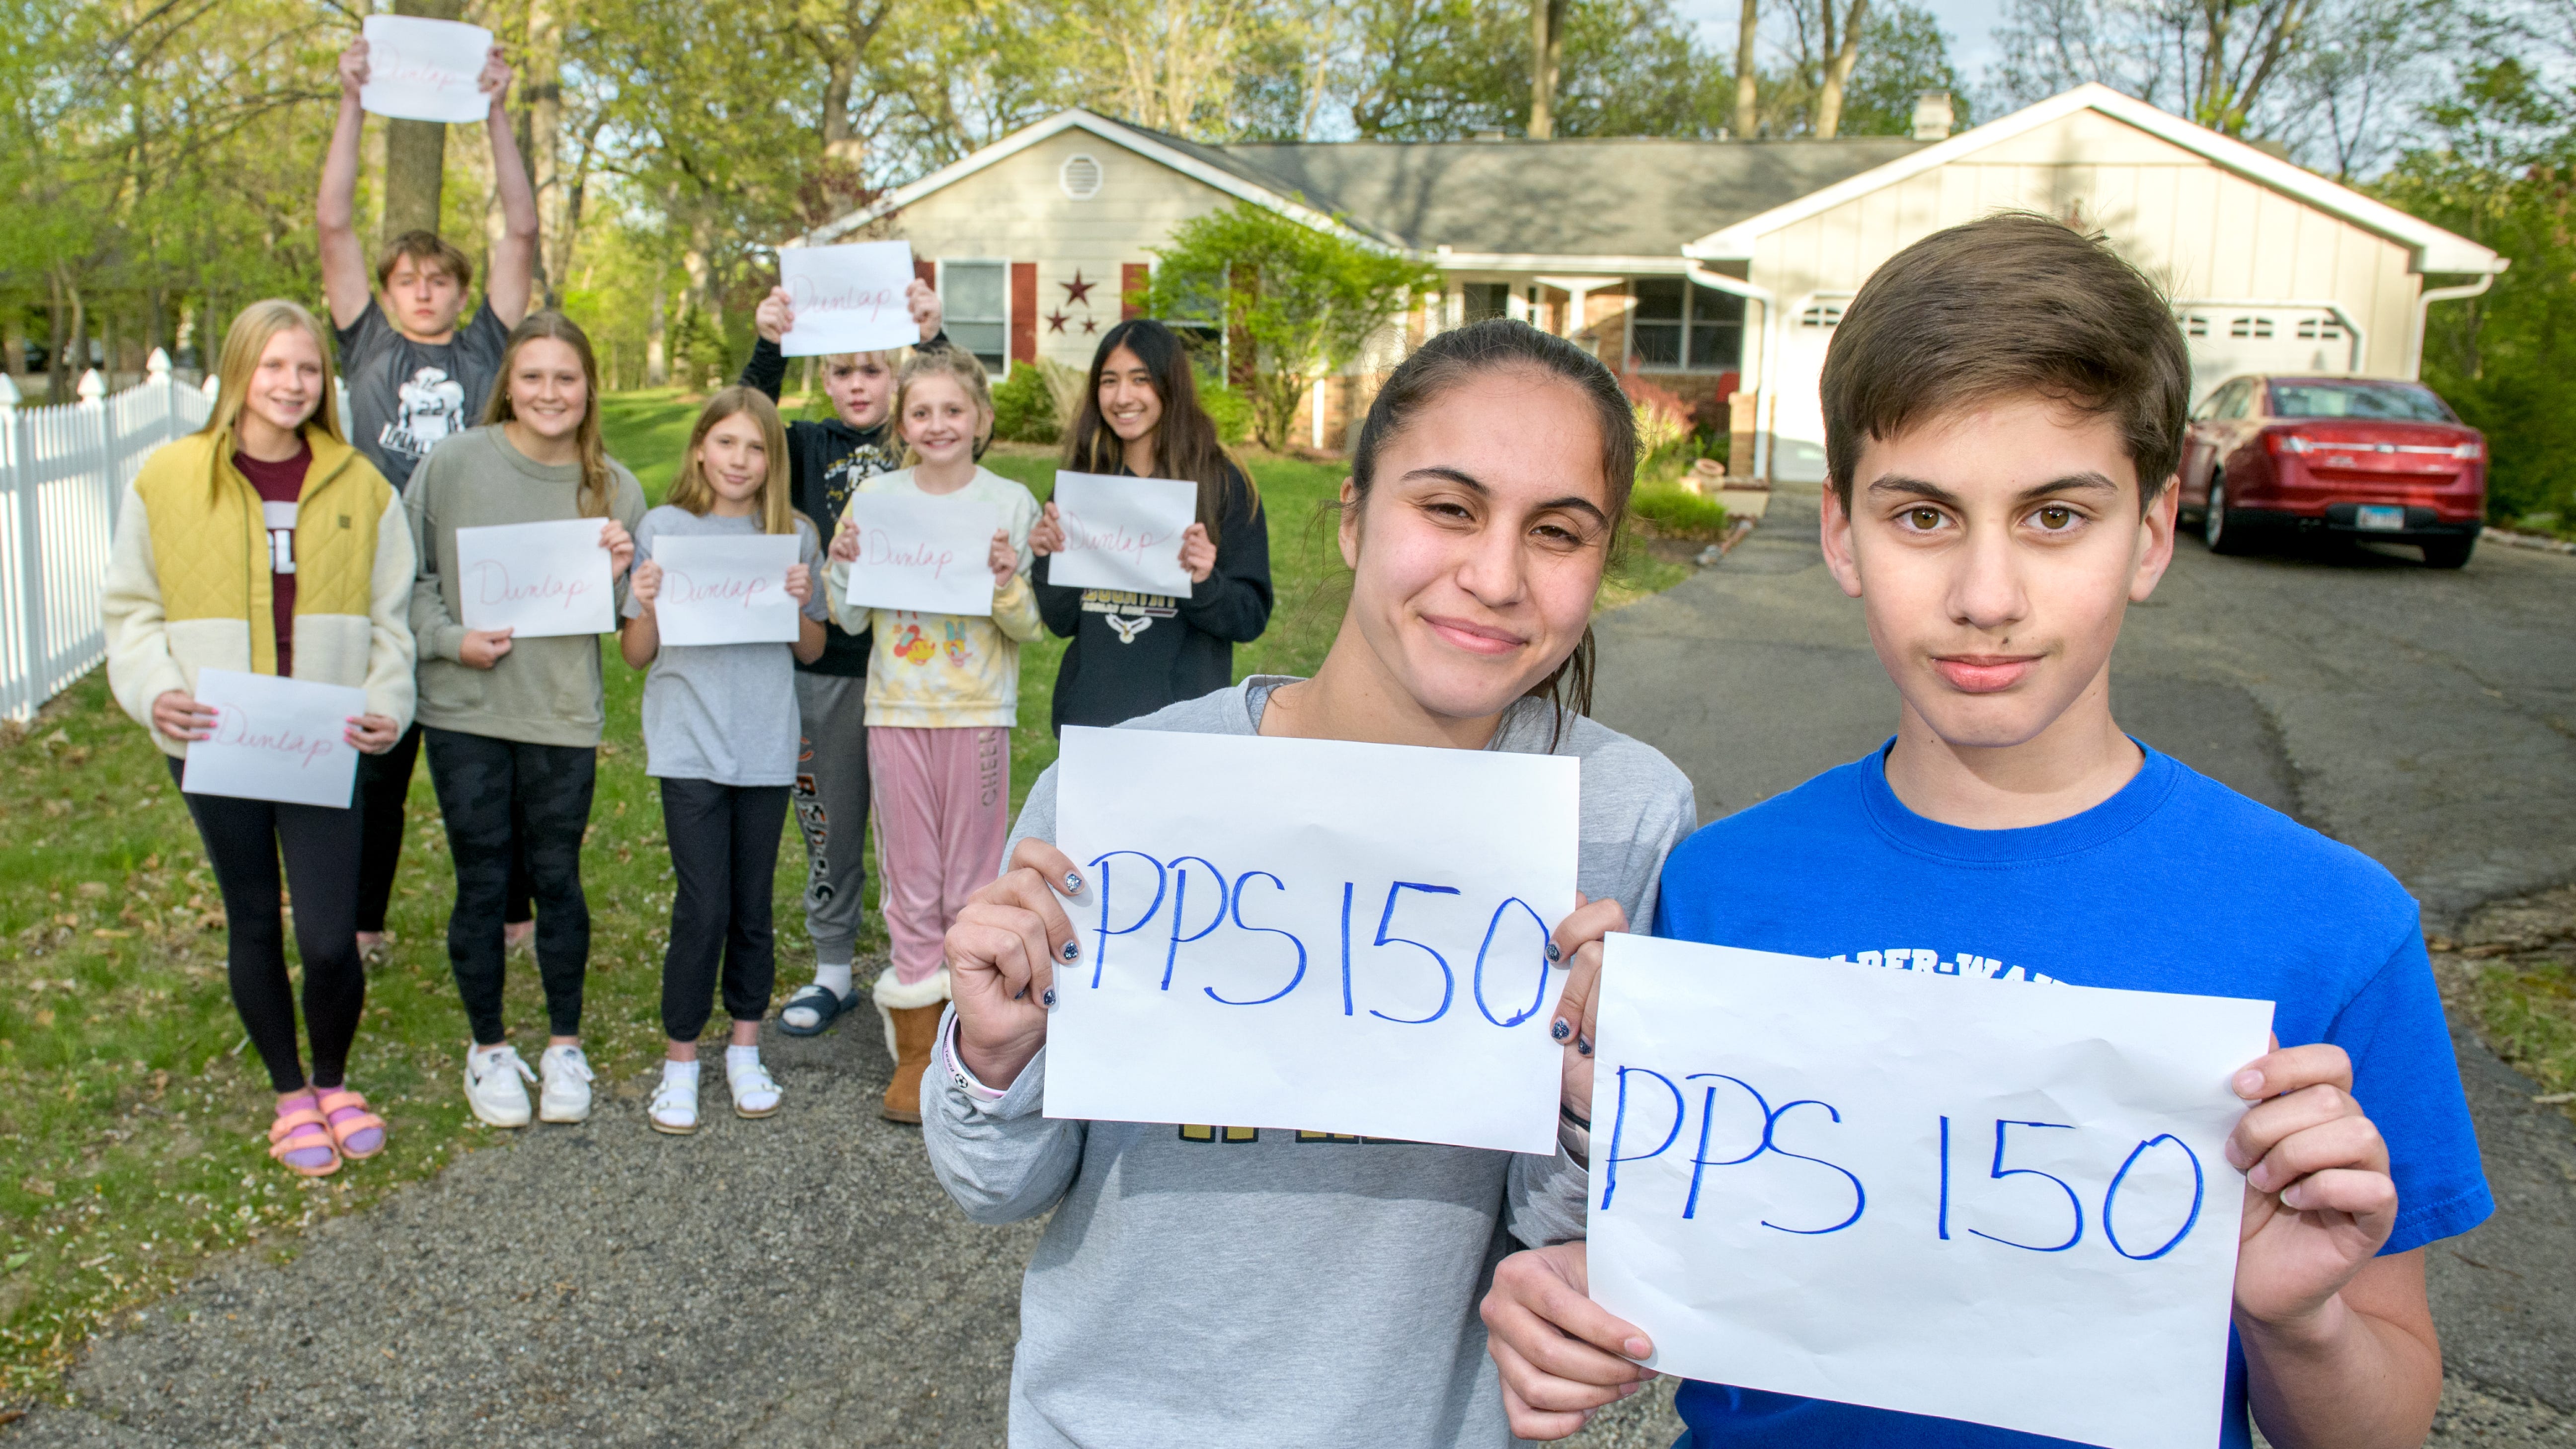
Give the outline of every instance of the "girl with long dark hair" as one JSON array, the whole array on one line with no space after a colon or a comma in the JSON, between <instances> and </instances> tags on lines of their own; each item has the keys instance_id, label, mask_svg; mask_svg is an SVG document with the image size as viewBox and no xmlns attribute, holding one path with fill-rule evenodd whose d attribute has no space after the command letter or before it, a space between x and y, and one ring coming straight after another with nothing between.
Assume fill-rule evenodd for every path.
<instances>
[{"instance_id":1,"label":"girl with long dark hair","mask_svg":"<svg viewBox=\"0 0 2576 1449\"><path fill-rule=\"evenodd\" d=\"M1227 453L1198 397L1191 363L1180 338L1159 321L1131 318L1108 330L1094 356L1082 410L1068 438L1064 467L1075 472L1184 480L1198 484L1198 511L1183 540L1181 561L1193 580L1189 598L1049 584L1047 554L1061 550L1065 537L1052 502L1031 535L1039 609L1050 632L1071 640L1063 656L1053 698L1051 725L1113 725L1231 684L1232 646L1258 639L1266 627L1273 603L1266 515L1251 479Z\"/></svg>"}]
</instances>

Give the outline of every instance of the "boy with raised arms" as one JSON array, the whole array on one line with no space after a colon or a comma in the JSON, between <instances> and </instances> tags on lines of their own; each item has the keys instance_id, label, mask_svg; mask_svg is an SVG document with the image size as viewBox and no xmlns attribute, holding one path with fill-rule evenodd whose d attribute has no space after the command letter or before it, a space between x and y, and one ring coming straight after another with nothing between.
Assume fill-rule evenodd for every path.
<instances>
[{"instance_id":1,"label":"boy with raised arms","mask_svg":"<svg viewBox=\"0 0 2576 1449\"><path fill-rule=\"evenodd\" d=\"M1844 313L1821 377L1830 479L1823 497L1822 550L1836 581L1863 604L1872 640L1902 699L1896 737L1876 753L1700 831L1668 858L1655 917L1656 935L1951 975L1956 991L2044 991L2059 983L2273 1000L2279 1044L2230 1082L2247 1105L2226 1152L2245 1180L2222 1445L2248 1445L2248 1411L2273 1445L2349 1449L2421 1444L2440 1394L2442 1365L2425 1289L2424 1246L2472 1228L2493 1212L2412 899L2378 864L2125 736L2110 711L2109 665L2126 605L2148 598L2172 557L2177 463L2191 377L2183 341L2162 296L2103 243L2038 215L1998 215L1929 236L1883 264ZM1572 1241L1506 1259L1483 1306L1514 1432L1559 1439L1646 1379L1647 1338L1586 1299L1585 1244ZM1997 1428L1691 1381L1675 1399L1691 1445L1983 1449L2061 1443Z\"/></svg>"}]
</instances>

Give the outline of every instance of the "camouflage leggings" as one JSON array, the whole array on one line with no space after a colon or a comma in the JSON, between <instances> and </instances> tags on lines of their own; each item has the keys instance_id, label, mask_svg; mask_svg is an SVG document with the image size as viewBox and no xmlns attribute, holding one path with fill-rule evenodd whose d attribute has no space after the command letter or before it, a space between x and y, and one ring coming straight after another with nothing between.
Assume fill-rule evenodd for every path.
<instances>
[{"instance_id":1,"label":"camouflage leggings","mask_svg":"<svg viewBox=\"0 0 2576 1449\"><path fill-rule=\"evenodd\" d=\"M456 899L447 930L450 960L477 1045L503 1042L504 919L510 895L514 841L523 854L537 912L536 951L552 1035L578 1035L591 927L580 878L580 852L592 805L596 748L529 744L429 727L423 734L456 874Z\"/></svg>"}]
</instances>

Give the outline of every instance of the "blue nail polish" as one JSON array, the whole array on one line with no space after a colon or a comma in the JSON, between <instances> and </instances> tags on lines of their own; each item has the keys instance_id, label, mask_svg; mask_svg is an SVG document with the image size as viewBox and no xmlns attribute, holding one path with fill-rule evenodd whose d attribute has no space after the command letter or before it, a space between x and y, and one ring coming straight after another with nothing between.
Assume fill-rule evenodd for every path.
<instances>
[{"instance_id":1,"label":"blue nail polish","mask_svg":"<svg viewBox=\"0 0 2576 1449\"><path fill-rule=\"evenodd\" d=\"M1041 998L1042 1004L1047 1009L1052 1010L1056 1002L1056 993L1052 987L1044 991Z\"/></svg>"},{"instance_id":2,"label":"blue nail polish","mask_svg":"<svg viewBox=\"0 0 2576 1449\"><path fill-rule=\"evenodd\" d=\"M1561 1043L1567 1039L1571 1031L1570 1024L1561 1018L1552 1023L1551 1032L1553 1039Z\"/></svg>"},{"instance_id":3,"label":"blue nail polish","mask_svg":"<svg viewBox=\"0 0 2576 1449\"><path fill-rule=\"evenodd\" d=\"M1546 959L1552 964L1560 961L1562 953L1559 946L1551 939L1546 946Z\"/></svg>"},{"instance_id":4,"label":"blue nail polish","mask_svg":"<svg viewBox=\"0 0 2576 1449\"><path fill-rule=\"evenodd\" d=\"M1576 1043L1579 1054L1586 1057L1593 1055L1594 1047L1589 1038L1579 1036Z\"/></svg>"},{"instance_id":5,"label":"blue nail polish","mask_svg":"<svg viewBox=\"0 0 2576 1449\"><path fill-rule=\"evenodd\" d=\"M1065 878L1065 883L1068 894L1079 894L1082 889L1082 880L1078 872L1068 872Z\"/></svg>"},{"instance_id":6,"label":"blue nail polish","mask_svg":"<svg viewBox=\"0 0 2576 1449\"><path fill-rule=\"evenodd\" d=\"M1061 952L1062 959L1068 962L1074 961L1079 956L1078 942L1069 939L1064 945Z\"/></svg>"}]
</instances>

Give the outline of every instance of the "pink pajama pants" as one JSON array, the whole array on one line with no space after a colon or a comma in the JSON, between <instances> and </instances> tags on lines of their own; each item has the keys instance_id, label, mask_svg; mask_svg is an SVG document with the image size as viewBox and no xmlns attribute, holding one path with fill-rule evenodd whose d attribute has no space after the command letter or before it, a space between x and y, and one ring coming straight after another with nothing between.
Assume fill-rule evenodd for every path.
<instances>
[{"instance_id":1,"label":"pink pajama pants","mask_svg":"<svg viewBox=\"0 0 2576 1449\"><path fill-rule=\"evenodd\" d=\"M877 823L881 902L891 944L891 962L897 981L910 986L935 975L944 961L944 935L973 891L998 877L1009 824L1009 735L1003 727L923 728L870 725L866 733Z\"/></svg>"}]
</instances>

